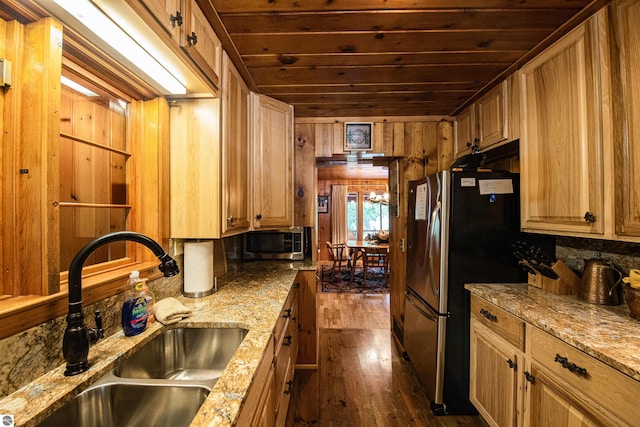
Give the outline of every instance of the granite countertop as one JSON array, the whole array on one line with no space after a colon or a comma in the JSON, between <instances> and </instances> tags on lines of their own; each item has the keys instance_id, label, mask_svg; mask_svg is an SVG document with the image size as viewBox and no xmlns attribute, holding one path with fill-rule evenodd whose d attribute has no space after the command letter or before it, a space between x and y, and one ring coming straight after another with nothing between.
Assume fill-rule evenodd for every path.
<instances>
[{"instance_id":1,"label":"granite countertop","mask_svg":"<svg viewBox=\"0 0 640 427\"><path fill-rule=\"evenodd\" d=\"M192 427L216 426L231 426L237 417L242 404L290 289L299 270L315 270L315 265L308 262L257 262L239 264L218 280L218 291L207 297L196 299L177 297L182 303L193 311L193 316L173 325L164 326L158 322L151 324L144 333L133 337L125 337L121 331L99 342L90 349L89 356L90 370L72 377L64 377L64 364L58 367L6 397L0 400L0 413L15 415L15 426L31 426L36 425L66 402L108 373L114 368L119 358L129 355L166 329L177 327L241 327L249 331L223 373L213 388L191 424Z\"/></svg>"},{"instance_id":2,"label":"granite countertop","mask_svg":"<svg viewBox=\"0 0 640 427\"><path fill-rule=\"evenodd\" d=\"M468 284L464 286L474 295L490 302L533 325L575 347L629 376L640 381L640 322L630 317L626 303L616 307L596 305L584 302L573 296L556 295L538 288L525 284Z\"/></svg>"}]
</instances>

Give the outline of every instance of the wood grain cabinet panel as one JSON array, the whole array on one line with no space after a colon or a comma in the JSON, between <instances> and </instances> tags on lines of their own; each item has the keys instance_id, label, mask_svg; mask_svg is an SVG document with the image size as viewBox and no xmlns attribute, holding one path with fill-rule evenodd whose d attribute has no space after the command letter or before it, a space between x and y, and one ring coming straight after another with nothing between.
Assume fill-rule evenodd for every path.
<instances>
[{"instance_id":1,"label":"wood grain cabinet panel","mask_svg":"<svg viewBox=\"0 0 640 427\"><path fill-rule=\"evenodd\" d=\"M293 107L282 102L266 96L252 93L251 98L253 113L254 130L253 135L253 160L252 164L253 174L253 228L290 227L293 223Z\"/></svg>"},{"instance_id":2,"label":"wood grain cabinet panel","mask_svg":"<svg viewBox=\"0 0 640 427\"><path fill-rule=\"evenodd\" d=\"M619 236L627 236L640 237L640 78L640 25L640 0L622 0L611 3L611 17L615 27L612 33L612 97L616 102L612 103L613 117L613 126L615 198L615 234Z\"/></svg>"},{"instance_id":3,"label":"wood grain cabinet panel","mask_svg":"<svg viewBox=\"0 0 640 427\"><path fill-rule=\"evenodd\" d=\"M475 143L476 135L476 127L475 104L472 105L456 116L454 123L454 156L456 159L471 153L471 146Z\"/></svg>"},{"instance_id":4,"label":"wood grain cabinet panel","mask_svg":"<svg viewBox=\"0 0 640 427\"><path fill-rule=\"evenodd\" d=\"M504 427L516 425L520 396L518 388L518 372L524 368L523 356L512 345L501 339L499 335L485 327L474 317L471 321L470 338L470 400L482 415L483 419L490 425Z\"/></svg>"},{"instance_id":5,"label":"wood grain cabinet panel","mask_svg":"<svg viewBox=\"0 0 640 427\"><path fill-rule=\"evenodd\" d=\"M250 227L250 213L249 209L250 193L250 169L249 165L250 153L250 119L249 114L250 92L242 78L225 53L223 60L222 91L222 160L221 164L222 176L222 198L221 202L222 214L222 234L226 236L248 231Z\"/></svg>"},{"instance_id":6,"label":"wood grain cabinet panel","mask_svg":"<svg viewBox=\"0 0 640 427\"><path fill-rule=\"evenodd\" d=\"M603 18L599 12L522 68L521 73L521 133L520 137L522 226L525 230L575 235L602 235L604 230L603 182L602 103L600 91L598 24Z\"/></svg>"},{"instance_id":7,"label":"wood grain cabinet panel","mask_svg":"<svg viewBox=\"0 0 640 427\"><path fill-rule=\"evenodd\" d=\"M508 129L507 80L504 80L479 99L476 103L476 110L478 125L478 145L481 150L486 149L508 139Z\"/></svg>"},{"instance_id":8,"label":"wood grain cabinet panel","mask_svg":"<svg viewBox=\"0 0 640 427\"><path fill-rule=\"evenodd\" d=\"M202 71L204 75L215 87L219 87L219 77L221 73L222 49L221 43L208 21L194 0L183 0L183 7L185 20L180 42L181 47L185 50L196 64Z\"/></svg>"},{"instance_id":9,"label":"wood grain cabinet panel","mask_svg":"<svg viewBox=\"0 0 640 427\"><path fill-rule=\"evenodd\" d=\"M181 26L184 21L184 18L181 5L181 0L127 0L135 9L136 3L141 3L155 21L166 33L170 38L178 42L180 35Z\"/></svg>"}]
</instances>

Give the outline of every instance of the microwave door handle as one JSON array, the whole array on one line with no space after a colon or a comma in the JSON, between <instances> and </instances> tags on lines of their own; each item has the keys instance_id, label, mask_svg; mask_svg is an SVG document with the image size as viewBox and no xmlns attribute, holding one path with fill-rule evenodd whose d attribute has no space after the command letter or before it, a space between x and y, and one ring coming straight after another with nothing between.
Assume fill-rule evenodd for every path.
<instances>
[{"instance_id":1,"label":"microwave door handle","mask_svg":"<svg viewBox=\"0 0 640 427\"><path fill-rule=\"evenodd\" d=\"M419 313L428 319L432 321L437 321L438 317L429 310L430 311L426 311L420 306L421 305L416 303L415 297L412 295L407 291L405 291L405 295L408 302L412 304Z\"/></svg>"},{"instance_id":2,"label":"microwave door handle","mask_svg":"<svg viewBox=\"0 0 640 427\"><path fill-rule=\"evenodd\" d=\"M438 230L440 227L440 218L441 204L442 203L438 202L435 207L431 217L430 225L429 230L429 239L428 258L430 271L429 272L429 279L432 290L434 295L439 298L439 284L434 276L434 250L433 252L434 245L440 244L439 239L435 239L434 232L436 225L436 219Z\"/></svg>"}]
</instances>

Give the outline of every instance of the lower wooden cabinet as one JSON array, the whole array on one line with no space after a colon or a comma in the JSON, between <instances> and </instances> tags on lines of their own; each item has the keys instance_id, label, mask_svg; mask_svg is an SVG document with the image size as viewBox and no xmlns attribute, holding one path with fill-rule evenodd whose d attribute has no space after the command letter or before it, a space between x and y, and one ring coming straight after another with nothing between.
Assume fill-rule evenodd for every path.
<instances>
[{"instance_id":1,"label":"lower wooden cabinet","mask_svg":"<svg viewBox=\"0 0 640 427\"><path fill-rule=\"evenodd\" d=\"M518 371L524 367L522 358L515 348L475 320L471 319L471 327L470 392L470 400L488 424L492 426L515 426L517 421L517 414L519 397L518 388Z\"/></svg>"},{"instance_id":2,"label":"lower wooden cabinet","mask_svg":"<svg viewBox=\"0 0 640 427\"><path fill-rule=\"evenodd\" d=\"M470 399L485 421L491 426L635 426L640 418L640 406L634 403L640 393L640 382L625 375L591 356L510 314L485 300L472 295L471 310ZM522 346L519 337L518 330L522 330Z\"/></svg>"},{"instance_id":3,"label":"lower wooden cabinet","mask_svg":"<svg viewBox=\"0 0 640 427\"><path fill-rule=\"evenodd\" d=\"M238 419L237 425L241 427L261 427L284 426L286 419L290 398L293 387L293 380L298 350L298 295L299 285L297 279L281 311L272 335L261 362L257 370Z\"/></svg>"}]
</instances>

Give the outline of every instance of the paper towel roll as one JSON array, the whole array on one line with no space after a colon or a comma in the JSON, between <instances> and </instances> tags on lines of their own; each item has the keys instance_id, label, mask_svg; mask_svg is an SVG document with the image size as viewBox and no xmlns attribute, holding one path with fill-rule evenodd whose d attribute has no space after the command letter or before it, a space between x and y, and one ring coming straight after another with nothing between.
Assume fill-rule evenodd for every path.
<instances>
[{"instance_id":1,"label":"paper towel roll","mask_svg":"<svg viewBox=\"0 0 640 427\"><path fill-rule=\"evenodd\" d=\"M204 241L202 242L185 242L184 247L184 296L191 297L199 297L208 295L213 292L214 279L213 246L213 241Z\"/></svg>"}]
</instances>

